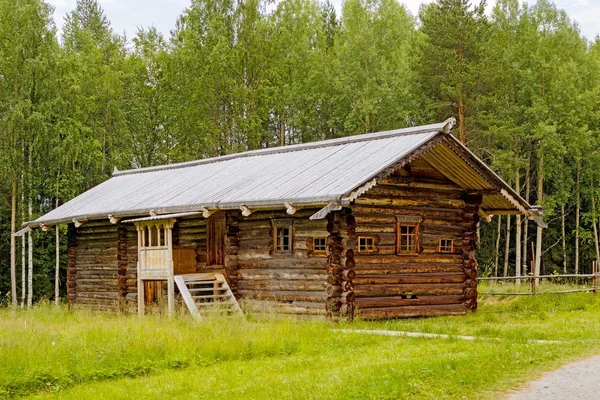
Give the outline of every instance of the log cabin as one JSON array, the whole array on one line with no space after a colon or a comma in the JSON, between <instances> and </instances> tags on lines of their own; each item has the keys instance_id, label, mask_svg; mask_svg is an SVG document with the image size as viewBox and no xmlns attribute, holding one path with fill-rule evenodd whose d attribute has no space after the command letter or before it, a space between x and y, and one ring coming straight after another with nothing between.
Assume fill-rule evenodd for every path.
<instances>
[{"instance_id":1,"label":"log cabin","mask_svg":"<svg viewBox=\"0 0 600 400\"><path fill-rule=\"evenodd\" d=\"M55 224L68 224L67 300L70 306L86 306L108 310L137 308L139 314L164 297L170 314L177 299L181 299L196 318L207 315L217 304L236 314L243 310L317 317L378 319L466 313L477 308L477 264L475 253L478 223L494 215L519 214L541 223L542 208L531 205L450 133L454 118L441 123L282 147L263 149L183 163L115 172L111 178L25 226L44 229Z\"/></svg>"}]
</instances>

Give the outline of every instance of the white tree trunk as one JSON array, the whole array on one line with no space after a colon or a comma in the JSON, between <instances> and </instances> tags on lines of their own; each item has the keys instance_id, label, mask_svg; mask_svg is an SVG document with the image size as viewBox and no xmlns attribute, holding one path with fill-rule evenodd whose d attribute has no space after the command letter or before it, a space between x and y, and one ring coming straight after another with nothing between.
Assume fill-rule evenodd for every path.
<instances>
[{"instance_id":1,"label":"white tree trunk","mask_svg":"<svg viewBox=\"0 0 600 400\"><path fill-rule=\"evenodd\" d=\"M508 276L509 259L510 251L511 228L511 219L510 215L506 215L506 225L505 244L504 261L503 276Z\"/></svg>"},{"instance_id":2,"label":"white tree trunk","mask_svg":"<svg viewBox=\"0 0 600 400\"><path fill-rule=\"evenodd\" d=\"M14 235L15 231L16 223L16 198L17 194L16 177L12 183L11 206L11 231L10 242L10 268L11 290L11 296L12 304L15 308L18 304L16 276L16 239Z\"/></svg>"}]
</instances>

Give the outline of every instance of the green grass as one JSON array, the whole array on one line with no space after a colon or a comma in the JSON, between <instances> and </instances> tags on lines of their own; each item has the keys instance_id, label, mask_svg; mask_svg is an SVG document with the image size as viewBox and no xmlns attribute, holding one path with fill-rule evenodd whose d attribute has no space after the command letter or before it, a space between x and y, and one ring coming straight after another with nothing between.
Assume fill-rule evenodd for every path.
<instances>
[{"instance_id":1,"label":"green grass","mask_svg":"<svg viewBox=\"0 0 600 400\"><path fill-rule=\"evenodd\" d=\"M489 298L482 301L478 312L464 316L377 322L355 322L351 328L402 330L497 338L501 341L473 341L375 336L333 331L337 324L285 320L243 323L232 320L214 320L199 325L187 318L164 319L158 316L149 316L141 320L136 317L99 316L83 312L71 313L45 305L27 311L0 309L0 397L62 398L66 399L165 398L347 399L351 398L396 399L458 399L495 398L502 392L565 362L600 352L600 299L590 293L515 298ZM561 340L560 344L527 342L527 339Z\"/></svg>"}]
</instances>

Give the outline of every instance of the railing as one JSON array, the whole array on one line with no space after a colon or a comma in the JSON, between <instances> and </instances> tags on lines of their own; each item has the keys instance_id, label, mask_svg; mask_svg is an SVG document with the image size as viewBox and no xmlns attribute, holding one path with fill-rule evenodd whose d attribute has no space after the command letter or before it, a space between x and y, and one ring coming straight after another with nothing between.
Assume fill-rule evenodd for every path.
<instances>
[{"instance_id":1,"label":"railing","mask_svg":"<svg viewBox=\"0 0 600 400\"><path fill-rule=\"evenodd\" d=\"M600 274L596 260L592 264L592 274L562 274L540 275L535 275L535 269L532 268L532 273L522 276L483 277L478 277L478 281L490 281L494 282L503 281L514 281L516 287L520 287L522 281L528 282L527 285L529 290L526 292L479 292L480 295L519 296L535 295L542 293L565 293L588 292L596 293L598 289L598 285ZM542 280L552 281L561 278L570 278L576 280L591 279L591 286L564 290L549 290L539 291L538 286Z\"/></svg>"}]
</instances>

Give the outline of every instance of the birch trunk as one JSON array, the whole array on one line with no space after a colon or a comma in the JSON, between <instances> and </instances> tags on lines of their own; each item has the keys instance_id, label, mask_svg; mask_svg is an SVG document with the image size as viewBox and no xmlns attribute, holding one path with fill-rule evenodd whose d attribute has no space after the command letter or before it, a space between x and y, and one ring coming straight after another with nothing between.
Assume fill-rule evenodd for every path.
<instances>
[{"instance_id":1,"label":"birch trunk","mask_svg":"<svg viewBox=\"0 0 600 400\"><path fill-rule=\"evenodd\" d=\"M55 227L55 254L56 258L55 273L55 305L58 306L59 304L59 283L60 283L59 279L60 257L60 244L59 227L58 223ZM57 195L56 202L56 208L59 204L58 196Z\"/></svg>"},{"instance_id":2,"label":"birch trunk","mask_svg":"<svg viewBox=\"0 0 600 400\"><path fill-rule=\"evenodd\" d=\"M566 239L565 218L565 204L561 205L561 217L562 239L562 243L563 263L563 273L567 275L567 260Z\"/></svg>"},{"instance_id":3,"label":"birch trunk","mask_svg":"<svg viewBox=\"0 0 600 400\"><path fill-rule=\"evenodd\" d=\"M21 255L22 288L21 297L21 308L24 308L25 305L26 295L26 235L25 234L21 236L21 246L22 250ZM22 221L25 221L26 214L25 213L25 202L24 179L24 174L22 171L21 176L21 211Z\"/></svg>"},{"instance_id":4,"label":"birch trunk","mask_svg":"<svg viewBox=\"0 0 600 400\"><path fill-rule=\"evenodd\" d=\"M596 254L596 260L600 260L600 251L598 239L598 231L596 219L595 195L595 191L593 186L592 189L592 196L591 196L593 223L594 238Z\"/></svg>"},{"instance_id":5,"label":"birch trunk","mask_svg":"<svg viewBox=\"0 0 600 400\"><path fill-rule=\"evenodd\" d=\"M505 244L504 259L504 263L503 276L508 276L509 257L510 253L510 249L511 227L511 216L507 214L506 221L506 227Z\"/></svg>"},{"instance_id":6,"label":"birch trunk","mask_svg":"<svg viewBox=\"0 0 600 400\"><path fill-rule=\"evenodd\" d=\"M528 251L528 229L529 219L525 217L523 231L523 236L522 259L523 269L522 274L527 276ZM530 185L531 175L530 171L531 167L531 155L532 154L528 153L528 157L527 164L525 182L525 199L529 204L530 198Z\"/></svg>"},{"instance_id":7,"label":"birch trunk","mask_svg":"<svg viewBox=\"0 0 600 400\"><path fill-rule=\"evenodd\" d=\"M579 270L579 240L580 218L581 203L580 186L581 161L578 157L576 169L576 208L575 245L574 255L575 273L578 274Z\"/></svg>"},{"instance_id":8,"label":"birch trunk","mask_svg":"<svg viewBox=\"0 0 600 400\"><path fill-rule=\"evenodd\" d=\"M33 250L32 235L32 231L29 231L27 235L28 237L28 285L27 304L28 308L32 306L33 288ZM31 184L30 189L28 195L28 220L32 220L32 207ZM31 170L32 159L31 156L31 149L28 157L30 169Z\"/></svg>"},{"instance_id":9,"label":"birch trunk","mask_svg":"<svg viewBox=\"0 0 600 400\"><path fill-rule=\"evenodd\" d=\"M541 266L542 238L543 230L539 224L537 225L536 240L535 263L535 272L536 276L540 276ZM536 200L537 204L541 204L543 200L543 156L539 155L537 162L537 198ZM540 283L539 282L539 278L536 278L536 284Z\"/></svg>"},{"instance_id":10,"label":"birch trunk","mask_svg":"<svg viewBox=\"0 0 600 400\"><path fill-rule=\"evenodd\" d=\"M13 179L12 185L11 204L11 226L10 249L10 266L11 288L11 293L12 305L16 307L18 304L17 290L16 275L16 239L14 235L15 231L16 221L16 200L17 192L16 179Z\"/></svg>"},{"instance_id":11,"label":"birch trunk","mask_svg":"<svg viewBox=\"0 0 600 400\"><path fill-rule=\"evenodd\" d=\"M521 275L521 268L522 264L521 253L522 228L521 223L521 215L516 215L516 227L515 250L516 251L515 258L515 276L520 277ZM515 171L515 188L517 193L520 194L521 189L520 186L520 172L518 166L516 166ZM520 287L521 279L516 279L516 285Z\"/></svg>"}]
</instances>

